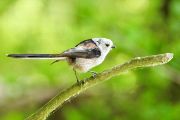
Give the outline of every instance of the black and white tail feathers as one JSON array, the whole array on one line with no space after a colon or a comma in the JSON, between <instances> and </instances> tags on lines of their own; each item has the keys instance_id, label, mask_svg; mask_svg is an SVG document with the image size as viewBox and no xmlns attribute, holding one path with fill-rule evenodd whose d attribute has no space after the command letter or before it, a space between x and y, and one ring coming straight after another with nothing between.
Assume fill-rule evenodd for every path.
<instances>
[{"instance_id":1,"label":"black and white tail feathers","mask_svg":"<svg viewBox=\"0 0 180 120\"><path fill-rule=\"evenodd\" d=\"M62 57L61 54L8 54L7 56L9 57L23 59L62 59L62 60L66 58L64 57Z\"/></svg>"}]
</instances>

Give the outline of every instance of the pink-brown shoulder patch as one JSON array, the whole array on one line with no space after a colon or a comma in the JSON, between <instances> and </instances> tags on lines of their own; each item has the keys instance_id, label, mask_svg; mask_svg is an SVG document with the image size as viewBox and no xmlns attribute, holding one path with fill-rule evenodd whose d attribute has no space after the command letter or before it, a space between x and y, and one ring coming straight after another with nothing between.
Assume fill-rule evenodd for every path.
<instances>
[{"instance_id":1,"label":"pink-brown shoulder patch","mask_svg":"<svg viewBox=\"0 0 180 120\"><path fill-rule=\"evenodd\" d=\"M78 45L76 45L81 47L83 48L90 49L98 48L97 47L97 45L90 39L88 40L83 41Z\"/></svg>"},{"instance_id":2,"label":"pink-brown shoulder patch","mask_svg":"<svg viewBox=\"0 0 180 120\"><path fill-rule=\"evenodd\" d=\"M97 46L93 43L89 43L85 44L85 47L91 49L92 48L96 48Z\"/></svg>"}]
</instances>

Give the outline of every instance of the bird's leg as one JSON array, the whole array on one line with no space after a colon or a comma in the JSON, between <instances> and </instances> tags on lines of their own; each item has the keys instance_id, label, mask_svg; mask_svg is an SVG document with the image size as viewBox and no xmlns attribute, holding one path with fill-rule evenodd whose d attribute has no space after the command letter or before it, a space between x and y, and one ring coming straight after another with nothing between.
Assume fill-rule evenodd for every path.
<instances>
[{"instance_id":1,"label":"bird's leg","mask_svg":"<svg viewBox=\"0 0 180 120\"><path fill-rule=\"evenodd\" d=\"M74 73L75 73L76 78L78 85L80 83L79 78L78 78L76 70L73 68Z\"/></svg>"},{"instance_id":2,"label":"bird's leg","mask_svg":"<svg viewBox=\"0 0 180 120\"><path fill-rule=\"evenodd\" d=\"M55 63L59 62L61 60L56 60L52 62L51 65L53 65Z\"/></svg>"},{"instance_id":3,"label":"bird's leg","mask_svg":"<svg viewBox=\"0 0 180 120\"><path fill-rule=\"evenodd\" d=\"M93 71L89 71L92 75L94 78L97 74L97 72Z\"/></svg>"}]
</instances>

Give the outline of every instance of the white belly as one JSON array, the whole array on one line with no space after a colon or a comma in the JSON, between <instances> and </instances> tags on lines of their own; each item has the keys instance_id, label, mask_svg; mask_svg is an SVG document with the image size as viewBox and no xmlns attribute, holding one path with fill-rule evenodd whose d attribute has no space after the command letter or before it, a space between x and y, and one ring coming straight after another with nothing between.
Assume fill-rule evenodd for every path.
<instances>
[{"instance_id":1,"label":"white belly","mask_svg":"<svg viewBox=\"0 0 180 120\"><path fill-rule=\"evenodd\" d=\"M81 58L77 58L74 65L73 65L75 69L76 69L82 72L86 72L90 70L92 68L102 63L104 59L105 58L99 58L101 57L97 58L89 59Z\"/></svg>"}]
</instances>

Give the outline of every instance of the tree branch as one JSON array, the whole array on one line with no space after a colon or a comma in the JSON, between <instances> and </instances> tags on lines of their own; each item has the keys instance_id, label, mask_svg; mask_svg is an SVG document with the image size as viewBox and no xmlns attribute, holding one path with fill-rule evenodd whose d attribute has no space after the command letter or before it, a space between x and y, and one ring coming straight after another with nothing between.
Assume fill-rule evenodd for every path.
<instances>
[{"instance_id":1,"label":"tree branch","mask_svg":"<svg viewBox=\"0 0 180 120\"><path fill-rule=\"evenodd\" d=\"M80 84L77 84L77 83L73 85L69 88L63 91L58 94L46 104L35 113L26 119L29 120L44 120L55 110L59 107L62 106L63 103L68 100L75 96L76 96L88 88L100 83L113 77L114 76L116 76L128 71L136 68L151 67L164 64L168 62L173 58L173 54L171 53L167 53L163 54L155 55L143 57L137 57L123 64L119 65L116 66L111 69L106 70L98 74L94 77L90 77L83 80L81 80Z\"/></svg>"}]
</instances>

